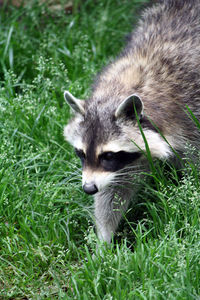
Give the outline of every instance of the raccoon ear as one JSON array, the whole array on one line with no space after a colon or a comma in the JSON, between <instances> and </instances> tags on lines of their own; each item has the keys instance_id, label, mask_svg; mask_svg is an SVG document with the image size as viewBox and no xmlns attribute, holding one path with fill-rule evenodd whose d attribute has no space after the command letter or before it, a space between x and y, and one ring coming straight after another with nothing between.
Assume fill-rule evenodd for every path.
<instances>
[{"instance_id":1,"label":"raccoon ear","mask_svg":"<svg viewBox=\"0 0 200 300\"><path fill-rule=\"evenodd\" d=\"M81 114L82 115L84 115L85 111L84 106L84 101L76 98L68 91L65 91L64 93L64 97L66 101L74 111Z\"/></svg>"},{"instance_id":2,"label":"raccoon ear","mask_svg":"<svg viewBox=\"0 0 200 300\"><path fill-rule=\"evenodd\" d=\"M138 96L135 94L133 94L126 98L118 107L115 112L115 117L116 119L121 118L135 119L135 109L140 120L143 114L143 103L139 96Z\"/></svg>"}]
</instances>

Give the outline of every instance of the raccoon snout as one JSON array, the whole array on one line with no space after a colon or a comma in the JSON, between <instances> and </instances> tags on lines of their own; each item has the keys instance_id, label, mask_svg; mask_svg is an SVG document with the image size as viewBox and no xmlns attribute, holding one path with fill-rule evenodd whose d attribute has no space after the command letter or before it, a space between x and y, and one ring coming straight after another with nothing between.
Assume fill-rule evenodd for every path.
<instances>
[{"instance_id":1,"label":"raccoon snout","mask_svg":"<svg viewBox=\"0 0 200 300\"><path fill-rule=\"evenodd\" d=\"M98 190L97 186L93 183L87 183L83 185L83 189L85 193L92 195L98 192Z\"/></svg>"}]
</instances>

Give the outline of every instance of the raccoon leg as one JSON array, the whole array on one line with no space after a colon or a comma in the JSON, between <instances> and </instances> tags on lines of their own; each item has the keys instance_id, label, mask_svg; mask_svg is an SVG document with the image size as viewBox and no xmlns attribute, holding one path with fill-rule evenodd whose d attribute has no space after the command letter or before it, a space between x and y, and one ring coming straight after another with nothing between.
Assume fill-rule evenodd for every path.
<instances>
[{"instance_id":1,"label":"raccoon leg","mask_svg":"<svg viewBox=\"0 0 200 300\"><path fill-rule=\"evenodd\" d=\"M126 190L116 190L111 191L111 190L100 192L95 195L95 218L98 238L102 241L109 243L111 242L112 236L115 232L117 228L122 216L129 206L130 200L134 192L126 188Z\"/></svg>"}]
</instances>

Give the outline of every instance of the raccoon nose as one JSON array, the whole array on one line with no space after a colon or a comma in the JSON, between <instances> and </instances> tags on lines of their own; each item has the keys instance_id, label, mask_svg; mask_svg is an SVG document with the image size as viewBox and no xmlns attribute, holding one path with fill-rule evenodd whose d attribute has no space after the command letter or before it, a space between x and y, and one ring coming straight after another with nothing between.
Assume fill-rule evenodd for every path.
<instances>
[{"instance_id":1,"label":"raccoon nose","mask_svg":"<svg viewBox=\"0 0 200 300\"><path fill-rule=\"evenodd\" d=\"M93 183L87 183L83 185L83 189L85 192L86 193L92 195L98 192L98 190L97 186Z\"/></svg>"}]
</instances>

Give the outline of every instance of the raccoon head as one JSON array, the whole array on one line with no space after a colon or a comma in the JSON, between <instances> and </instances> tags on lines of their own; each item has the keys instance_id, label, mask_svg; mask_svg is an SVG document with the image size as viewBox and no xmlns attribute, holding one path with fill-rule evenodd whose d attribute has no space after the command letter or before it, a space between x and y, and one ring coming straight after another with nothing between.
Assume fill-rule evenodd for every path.
<instances>
[{"instance_id":1,"label":"raccoon head","mask_svg":"<svg viewBox=\"0 0 200 300\"><path fill-rule=\"evenodd\" d=\"M116 177L123 168L124 173L128 170L127 166L134 166L139 164L145 150L145 144L140 131L137 120L141 120L143 116L143 112L144 108L141 100L138 95L133 94L126 98L118 104L111 105L104 102L104 105L96 100L88 101L79 100L73 96L68 92L65 92L64 96L67 102L75 112L75 116L69 124L65 126L64 133L65 139L73 145L76 153L81 160L83 169L82 174L82 185L85 192L89 194L94 194L105 189L107 187L116 183ZM153 141L158 144L160 143L158 136L154 136ZM150 134L147 129L146 134ZM162 150L166 153L166 148ZM155 144L154 148L158 147Z\"/></svg>"}]
</instances>

